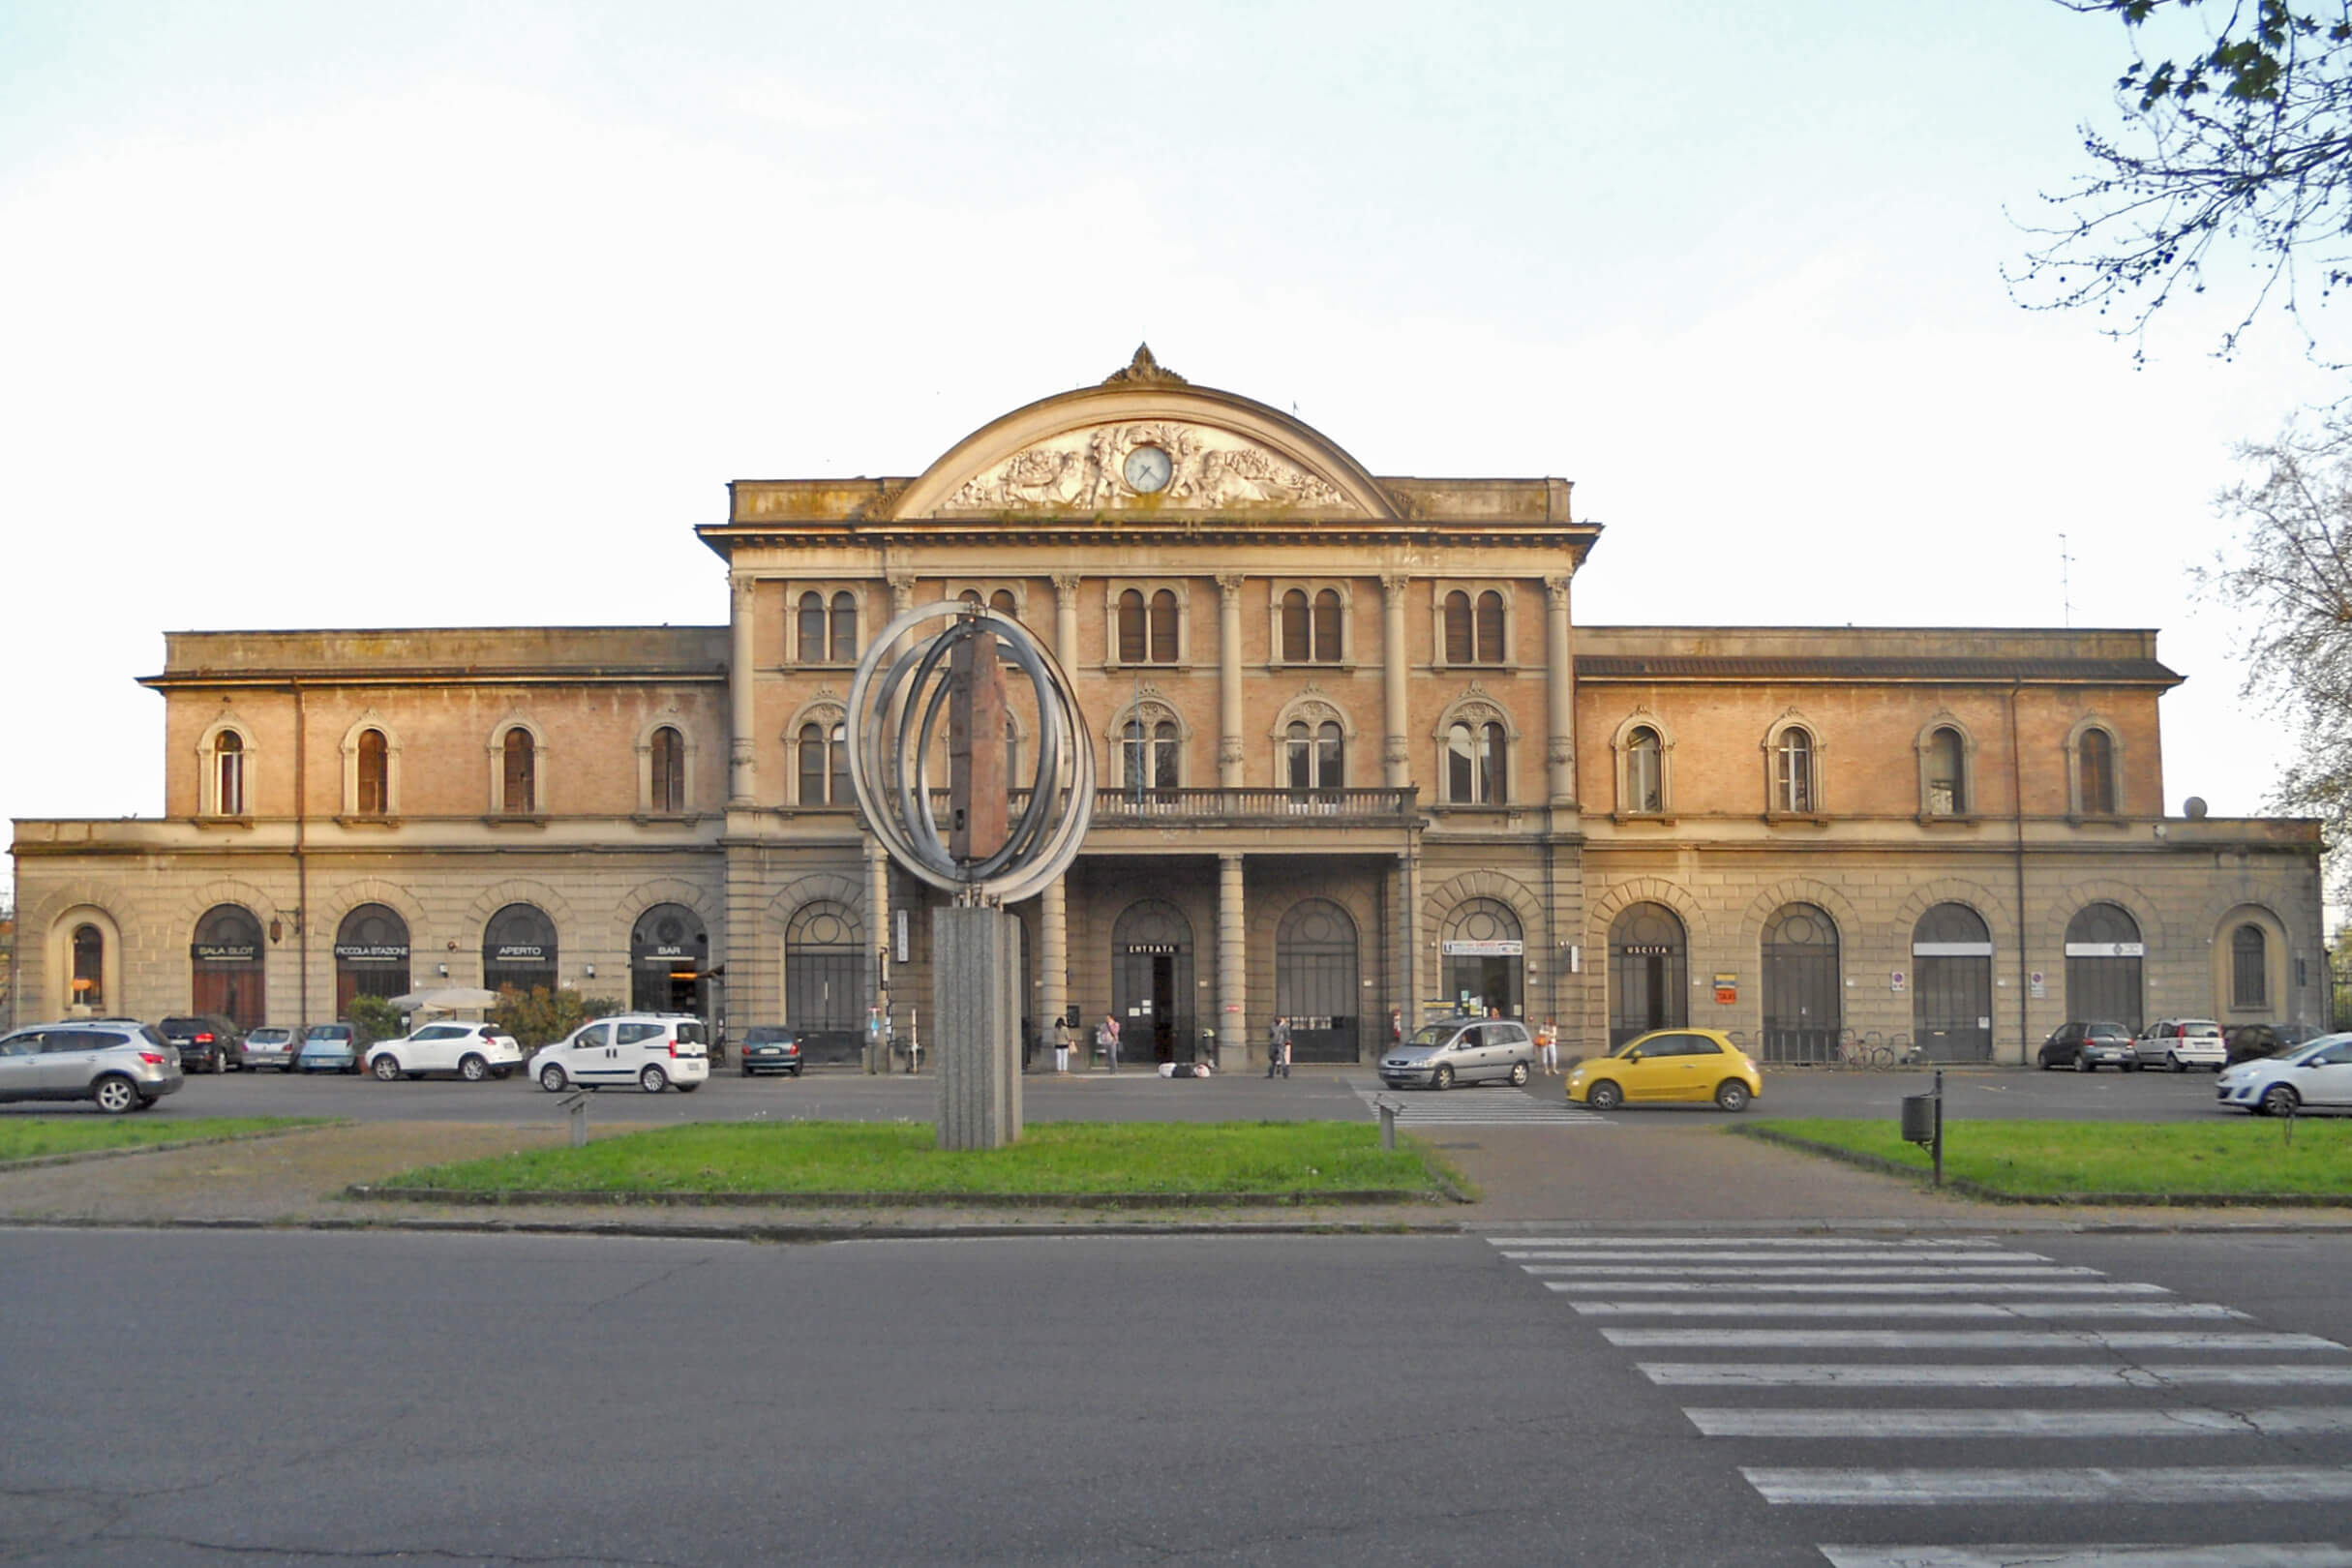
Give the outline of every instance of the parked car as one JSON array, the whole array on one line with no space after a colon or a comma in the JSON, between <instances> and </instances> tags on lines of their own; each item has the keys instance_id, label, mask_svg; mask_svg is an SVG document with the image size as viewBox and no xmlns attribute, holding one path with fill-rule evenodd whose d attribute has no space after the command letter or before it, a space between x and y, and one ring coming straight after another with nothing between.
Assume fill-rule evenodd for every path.
<instances>
[{"instance_id":1,"label":"parked car","mask_svg":"<svg viewBox=\"0 0 2352 1568\"><path fill-rule=\"evenodd\" d=\"M303 1072L332 1071L351 1073L359 1070L356 1031L349 1022L313 1024L305 1030L296 1057L296 1070Z\"/></svg>"},{"instance_id":2,"label":"parked car","mask_svg":"<svg viewBox=\"0 0 2352 1568\"><path fill-rule=\"evenodd\" d=\"M547 1092L559 1092L572 1085L594 1088L634 1085L652 1094L674 1084L682 1094L696 1091L709 1076L707 1031L700 1020L685 1014L626 1013L586 1023L563 1040L541 1047L528 1064L531 1075Z\"/></svg>"},{"instance_id":3,"label":"parked car","mask_svg":"<svg viewBox=\"0 0 2352 1568\"><path fill-rule=\"evenodd\" d=\"M2302 1023L2259 1023L2238 1027L2228 1033L2227 1043L2229 1065L2285 1053L2316 1040L2325 1032L2316 1025Z\"/></svg>"},{"instance_id":4,"label":"parked car","mask_svg":"<svg viewBox=\"0 0 2352 1568\"><path fill-rule=\"evenodd\" d=\"M2127 1070L2138 1066L2134 1040L2128 1028L2118 1022L2098 1020L2074 1020L2064 1023L2044 1040L2036 1055L2037 1066L2045 1070L2068 1068L2087 1072L2105 1065Z\"/></svg>"},{"instance_id":5,"label":"parked car","mask_svg":"<svg viewBox=\"0 0 2352 1568\"><path fill-rule=\"evenodd\" d=\"M91 1100L103 1113L117 1114L149 1108L164 1096L177 1092L185 1083L178 1054L158 1030L136 1020L80 1019L21 1027L0 1037L0 1101Z\"/></svg>"},{"instance_id":6,"label":"parked car","mask_svg":"<svg viewBox=\"0 0 2352 1568\"><path fill-rule=\"evenodd\" d=\"M2227 1052L2219 1024L2212 1019L2162 1019L2134 1043L2139 1067L2168 1067L2178 1073L2193 1066L2208 1068L2217 1072L2226 1065Z\"/></svg>"},{"instance_id":7,"label":"parked car","mask_svg":"<svg viewBox=\"0 0 2352 1568\"><path fill-rule=\"evenodd\" d=\"M421 1025L408 1035L371 1045L364 1055L365 1068L380 1081L390 1082L433 1072L452 1072L468 1081L507 1077L525 1059L517 1040L488 1023L443 1020Z\"/></svg>"},{"instance_id":8,"label":"parked car","mask_svg":"<svg viewBox=\"0 0 2352 1568\"><path fill-rule=\"evenodd\" d=\"M2307 1108L2352 1108L2352 1034L2339 1033L2325 1036L2282 1054L2224 1068L2216 1081L2216 1099L2223 1107L2244 1109L2255 1114L2292 1114Z\"/></svg>"},{"instance_id":9,"label":"parked car","mask_svg":"<svg viewBox=\"0 0 2352 1568\"><path fill-rule=\"evenodd\" d=\"M1629 1102L1712 1102L1725 1111L1741 1112L1763 1092L1761 1073L1753 1060L1717 1030L1685 1028L1654 1031L1640 1036L1606 1057L1579 1061L1569 1071L1565 1086L1566 1101L1608 1111Z\"/></svg>"},{"instance_id":10,"label":"parked car","mask_svg":"<svg viewBox=\"0 0 2352 1568\"><path fill-rule=\"evenodd\" d=\"M1443 1091L1456 1083L1495 1082L1524 1085L1532 1073L1537 1049L1526 1025L1517 1020L1462 1015L1439 1018L1424 1025L1411 1038L1393 1045L1378 1063L1382 1082L1392 1089L1413 1084Z\"/></svg>"},{"instance_id":11,"label":"parked car","mask_svg":"<svg viewBox=\"0 0 2352 1568\"><path fill-rule=\"evenodd\" d=\"M156 1028L164 1040L177 1048L184 1072L209 1071L219 1073L244 1067L242 1035L230 1020L217 1015L177 1015L164 1018Z\"/></svg>"},{"instance_id":12,"label":"parked car","mask_svg":"<svg viewBox=\"0 0 2352 1568\"><path fill-rule=\"evenodd\" d=\"M802 1073L804 1064L797 1033L787 1026L760 1025L748 1028L737 1050L740 1076L749 1077L758 1072L785 1072L797 1077Z\"/></svg>"},{"instance_id":13,"label":"parked car","mask_svg":"<svg viewBox=\"0 0 2352 1568\"><path fill-rule=\"evenodd\" d=\"M249 1068L276 1067L282 1073L289 1073L295 1070L298 1045L291 1029L278 1026L256 1026L244 1037L244 1063Z\"/></svg>"}]
</instances>

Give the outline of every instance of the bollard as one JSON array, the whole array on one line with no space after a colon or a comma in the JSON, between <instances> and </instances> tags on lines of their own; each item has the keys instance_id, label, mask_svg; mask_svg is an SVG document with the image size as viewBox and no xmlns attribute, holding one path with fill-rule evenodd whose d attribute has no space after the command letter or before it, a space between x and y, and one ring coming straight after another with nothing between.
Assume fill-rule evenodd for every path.
<instances>
[{"instance_id":1,"label":"bollard","mask_svg":"<svg viewBox=\"0 0 2352 1568\"><path fill-rule=\"evenodd\" d=\"M568 1114L570 1145L575 1148L585 1147L588 1141L588 1093L584 1090L577 1090L559 1105Z\"/></svg>"},{"instance_id":2,"label":"bollard","mask_svg":"<svg viewBox=\"0 0 2352 1568\"><path fill-rule=\"evenodd\" d=\"M1399 1107L1397 1103L1381 1097L1374 1101L1379 1115L1381 1131L1381 1148L1392 1151L1397 1147L1396 1136L1396 1120Z\"/></svg>"}]
</instances>

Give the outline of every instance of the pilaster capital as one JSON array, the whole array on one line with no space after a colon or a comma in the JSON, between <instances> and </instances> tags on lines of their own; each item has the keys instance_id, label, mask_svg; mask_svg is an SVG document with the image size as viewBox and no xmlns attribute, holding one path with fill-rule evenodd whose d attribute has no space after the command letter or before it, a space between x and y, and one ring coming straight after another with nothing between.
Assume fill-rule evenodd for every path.
<instances>
[{"instance_id":1,"label":"pilaster capital","mask_svg":"<svg viewBox=\"0 0 2352 1568\"><path fill-rule=\"evenodd\" d=\"M732 603L739 617L750 609L756 588L757 579L749 572L730 573L730 589Z\"/></svg>"},{"instance_id":2,"label":"pilaster capital","mask_svg":"<svg viewBox=\"0 0 2352 1568\"><path fill-rule=\"evenodd\" d=\"M917 578L911 573L893 573L889 575L887 581L894 609L901 613L912 606Z\"/></svg>"},{"instance_id":3,"label":"pilaster capital","mask_svg":"<svg viewBox=\"0 0 2352 1568\"><path fill-rule=\"evenodd\" d=\"M1567 767L1574 762L1573 739L1566 736L1552 736L1549 740L1548 760L1553 767Z\"/></svg>"},{"instance_id":4,"label":"pilaster capital","mask_svg":"<svg viewBox=\"0 0 2352 1568\"><path fill-rule=\"evenodd\" d=\"M1068 602L1073 597L1082 581L1080 575L1075 573L1058 573L1052 575L1050 580L1060 599Z\"/></svg>"},{"instance_id":5,"label":"pilaster capital","mask_svg":"<svg viewBox=\"0 0 2352 1568\"><path fill-rule=\"evenodd\" d=\"M1549 605L1553 611L1559 612L1568 609L1570 592L1571 577L1567 575L1548 575L1543 580Z\"/></svg>"},{"instance_id":6,"label":"pilaster capital","mask_svg":"<svg viewBox=\"0 0 2352 1568\"><path fill-rule=\"evenodd\" d=\"M1244 574L1222 573L1215 577L1221 595L1221 603L1227 606L1236 605L1241 588L1245 580Z\"/></svg>"},{"instance_id":7,"label":"pilaster capital","mask_svg":"<svg viewBox=\"0 0 2352 1568\"><path fill-rule=\"evenodd\" d=\"M1393 764L1404 764L1410 761L1409 743L1406 737L1400 735L1390 735L1385 738L1384 752L1384 761Z\"/></svg>"},{"instance_id":8,"label":"pilaster capital","mask_svg":"<svg viewBox=\"0 0 2352 1568\"><path fill-rule=\"evenodd\" d=\"M1391 604L1401 603L1411 578L1407 575L1384 573L1379 578L1385 600Z\"/></svg>"}]
</instances>

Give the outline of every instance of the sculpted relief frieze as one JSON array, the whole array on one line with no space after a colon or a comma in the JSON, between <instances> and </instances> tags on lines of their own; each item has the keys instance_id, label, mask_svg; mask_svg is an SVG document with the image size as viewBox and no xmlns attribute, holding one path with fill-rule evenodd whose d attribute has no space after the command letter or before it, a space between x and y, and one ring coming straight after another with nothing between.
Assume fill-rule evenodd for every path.
<instances>
[{"instance_id":1,"label":"sculpted relief frieze","mask_svg":"<svg viewBox=\"0 0 2352 1568\"><path fill-rule=\"evenodd\" d=\"M1276 506L1352 511L1361 509L1334 484L1242 436L1212 427L1173 421L1149 421L1101 426L1064 434L1029 446L964 484L944 504L948 512L1039 509L1112 510L1144 507L1212 510Z\"/></svg>"}]
</instances>

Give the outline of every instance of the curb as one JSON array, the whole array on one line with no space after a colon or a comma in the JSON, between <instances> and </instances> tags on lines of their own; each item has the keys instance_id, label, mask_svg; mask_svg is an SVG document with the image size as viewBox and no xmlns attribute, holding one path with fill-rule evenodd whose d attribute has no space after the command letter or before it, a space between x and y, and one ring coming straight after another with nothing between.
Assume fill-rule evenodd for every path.
<instances>
[{"instance_id":1,"label":"curb","mask_svg":"<svg viewBox=\"0 0 2352 1568\"><path fill-rule=\"evenodd\" d=\"M1347 1206L1426 1202L1430 1195L1400 1190L1347 1190L1308 1193L1209 1192L1133 1193L1091 1192L1063 1193L800 1191L732 1192L523 1190L483 1191L352 1185L345 1189L344 1197L360 1200L438 1203L456 1206L576 1205L580 1206L860 1208L942 1207L998 1209L1139 1208L1144 1209L1214 1207L1290 1208L1326 1204Z\"/></svg>"},{"instance_id":2,"label":"curb","mask_svg":"<svg viewBox=\"0 0 2352 1568\"><path fill-rule=\"evenodd\" d=\"M226 1217L140 1220L0 1218L0 1229L367 1232L618 1237L805 1244L854 1241L1187 1236L1466 1235L1468 1228L1457 1221L1303 1221L1230 1222L1193 1221L1019 1225L944 1221L914 1224L724 1223L692 1226L625 1221L557 1221L393 1218L339 1219L278 1219Z\"/></svg>"},{"instance_id":3,"label":"curb","mask_svg":"<svg viewBox=\"0 0 2352 1568\"><path fill-rule=\"evenodd\" d=\"M2199 1194L2123 1192L2019 1193L1965 1178L1947 1177L1939 1190L1989 1202L2031 1206L2140 1208L2262 1208L2352 1209L2352 1195L2299 1193L2211 1193ZM1922 1174L1916 1167L1873 1155L1804 1140L1764 1125L1740 1125L1726 1131L1876 1172L1905 1178L1916 1183Z\"/></svg>"},{"instance_id":4,"label":"curb","mask_svg":"<svg viewBox=\"0 0 2352 1568\"><path fill-rule=\"evenodd\" d=\"M312 1122L302 1126L106 1149L99 1149L0 1161L0 1175L17 1171L171 1152L241 1142L263 1141L361 1124L350 1118L333 1118Z\"/></svg>"}]
</instances>

